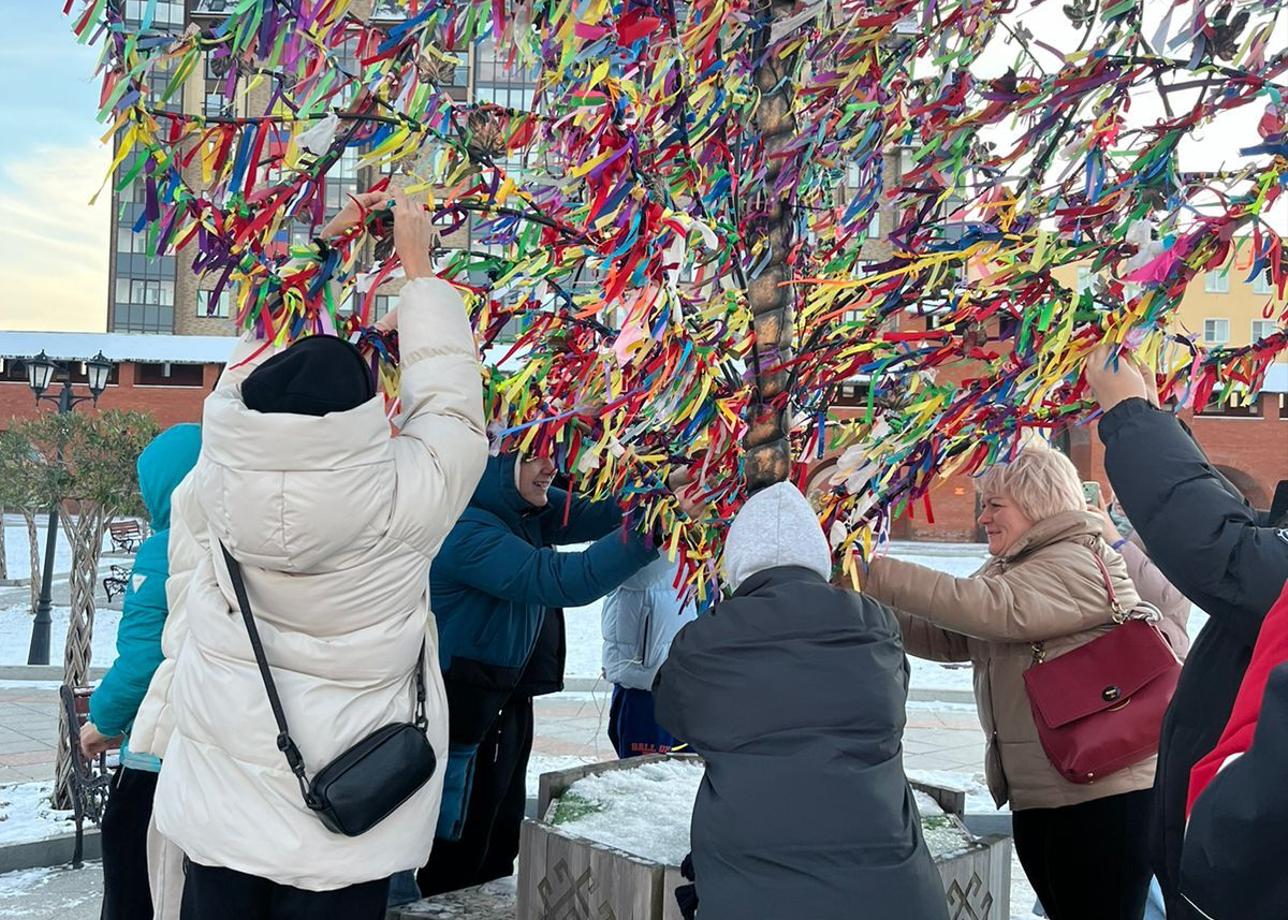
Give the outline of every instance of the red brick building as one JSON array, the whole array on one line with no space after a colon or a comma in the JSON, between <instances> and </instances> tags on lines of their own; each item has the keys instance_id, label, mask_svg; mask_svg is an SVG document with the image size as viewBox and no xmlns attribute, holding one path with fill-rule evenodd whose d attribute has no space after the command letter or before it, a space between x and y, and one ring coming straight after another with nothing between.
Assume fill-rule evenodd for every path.
<instances>
[{"instance_id":1,"label":"red brick building","mask_svg":"<svg viewBox=\"0 0 1288 920\"><path fill-rule=\"evenodd\" d=\"M0 332L0 429L8 428L13 419L24 419L55 410L48 402L38 405L28 384L24 360L44 352L49 358L67 366L77 395L89 395L83 362L100 353L113 362L113 369L96 409L123 409L148 412L163 426L200 420L203 400L213 387L236 340L232 337L24 332ZM65 375L60 373L45 393L56 397ZM95 411L87 403L76 411Z\"/></svg>"},{"instance_id":2,"label":"red brick building","mask_svg":"<svg viewBox=\"0 0 1288 920\"><path fill-rule=\"evenodd\" d=\"M47 404L36 405L22 361L43 351L51 358L69 364L77 395L87 394L86 377L80 363L101 352L116 365L97 407L103 409L119 408L150 412L162 426L200 419L203 400L213 386L236 339L230 337L150 335L0 332L0 430L9 426L14 418L28 418L53 409ZM1258 506L1267 507L1278 480L1288 479L1288 364L1273 365L1259 400L1252 408L1184 415L1213 462ZM958 475L938 483L929 493L933 524L920 503L893 527L898 538L952 541L977 540L975 489L970 477ZM1071 430L1064 445L1084 478L1107 482L1103 467L1103 449L1093 424ZM836 457L828 456L811 471L811 482L821 482L831 475ZM56 396L61 376L47 391ZM863 411L841 408L839 413ZM76 411L94 411L88 405Z\"/></svg>"},{"instance_id":3,"label":"red brick building","mask_svg":"<svg viewBox=\"0 0 1288 920\"><path fill-rule=\"evenodd\" d=\"M1188 411L1181 414L1212 461L1258 508L1268 507L1278 481L1288 478L1288 364L1279 363L1272 366L1259 399L1247 409L1210 409L1198 415ZM893 523L893 533L896 538L946 541L982 540L975 519L978 512L973 481L969 476L954 475L936 484L929 493L934 522L928 520L923 504L917 504L909 515ZM1056 443L1070 455L1083 478L1109 484L1104 469L1104 451L1095 422L1071 430ZM830 476L837 458L829 455L811 471L810 483L820 483Z\"/></svg>"}]
</instances>

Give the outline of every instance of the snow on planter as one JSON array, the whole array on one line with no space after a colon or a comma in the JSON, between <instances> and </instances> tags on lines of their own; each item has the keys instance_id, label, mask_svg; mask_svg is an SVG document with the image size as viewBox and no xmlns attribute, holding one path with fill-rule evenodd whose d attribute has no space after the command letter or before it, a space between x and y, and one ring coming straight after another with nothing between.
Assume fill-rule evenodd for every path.
<instances>
[{"instance_id":1,"label":"snow on planter","mask_svg":"<svg viewBox=\"0 0 1288 920\"><path fill-rule=\"evenodd\" d=\"M673 892L683 882L677 867L689 850L690 818L704 768L700 759L690 755L661 755L624 761L611 761L541 775L537 820L527 820L523 826L519 858L518 920L546 920L557 917L594 918L598 920L680 920ZM913 783L927 844L943 879L950 917L1008 918L1009 914L1010 838L976 838L963 825L960 812L964 797L960 790Z\"/></svg>"}]
</instances>

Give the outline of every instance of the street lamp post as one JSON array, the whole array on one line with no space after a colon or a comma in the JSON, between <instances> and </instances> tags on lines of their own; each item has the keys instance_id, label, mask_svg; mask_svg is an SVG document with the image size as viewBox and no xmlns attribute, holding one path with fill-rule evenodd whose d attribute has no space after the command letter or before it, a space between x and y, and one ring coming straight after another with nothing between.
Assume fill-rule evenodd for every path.
<instances>
[{"instance_id":1,"label":"street lamp post","mask_svg":"<svg viewBox=\"0 0 1288 920\"><path fill-rule=\"evenodd\" d=\"M35 395L37 403L48 401L57 404L59 414L71 413L76 405L88 401L96 403L106 386L113 364L100 352L85 363L90 396L75 396L70 380L70 369L64 364L50 358L43 352L26 363L28 382ZM49 511L46 546L41 588L30 642L28 660L29 665L49 665L51 623L53 567L58 529L58 513L60 498L55 496ZM65 371L61 389L57 396L44 395L59 370ZM61 444L57 448L56 461L60 467L63 461Z\"/></svg>"}]
</instances>

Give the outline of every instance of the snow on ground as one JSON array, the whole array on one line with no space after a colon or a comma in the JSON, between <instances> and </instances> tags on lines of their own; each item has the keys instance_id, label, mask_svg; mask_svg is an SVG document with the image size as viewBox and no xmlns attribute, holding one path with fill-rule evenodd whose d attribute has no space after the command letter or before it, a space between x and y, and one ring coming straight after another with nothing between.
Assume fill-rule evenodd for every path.
<instances>
[{"instance_id":1,"label":"snow on ground","mask_svg":"<svg viewBox=\"0 0 1288 920\"><path fill-rule=\"evenodd\" d=\"M22 580L30 577L30 561L27 528L22 518L8 514L3 520L5 532L5 555L9 580ZM71 570L71 548L64 531L60 525L55 556L55 574L64 575ZM47 514L41 514L37 519L37 532L42 566L47 536ZM103 547L105 553L111 550L110 536L105 535Z\"/></svg>"},{"instance_id":2,"label":"snow on ground","mask_svg":"<svg viewBox=\"0 0 1288 920\"><path fill-rule=\"evenodd\" d=\"M26 664L30 642L33 618L27 605L21 604L0 610L0 666ZM91 663L97 667L109 667L115 660L116 635L120 617L120 611L99 607L95 613ZM54 607L51 613L50 663L62 663L69 618L69 609L65 607Z\"/></svg>"},{"instance_id":3,"label":"snow on ground","mask_svg":"<svg viewBox=\"0 0 1288 920\"><path fill-rule=\"evenodd\" d=\"M0 846L45 839L74 831L72 812L56 810L51 805L52 784L44 782L0 785Z\"/></svg>"},{"instance_id":4,"label":"snow on ground","mask_svg":"<svg viewBox=\"0 0 1288 920\"><path fill-rule=\"evenodd\" d=\"M29 920L95 920L99 917L102 888L101 862L87 862L82 870L74 870L67 866L21 870L0 875L0 917Z\"/></svg>"},{"instance_id":5,"label":"snow on ground","mask_svg":"<svg viewBox=\"0 0 1288 920\"><path fill-rule=\"evenodd\" d=\"M601 806L600 810L592 811L560 825L564 831L662 864L678 866L690 849L690 816L705 769L701 765L683 761L664 761L585 777L573 784L566 794Z\"/></svg>"}]
</instances>

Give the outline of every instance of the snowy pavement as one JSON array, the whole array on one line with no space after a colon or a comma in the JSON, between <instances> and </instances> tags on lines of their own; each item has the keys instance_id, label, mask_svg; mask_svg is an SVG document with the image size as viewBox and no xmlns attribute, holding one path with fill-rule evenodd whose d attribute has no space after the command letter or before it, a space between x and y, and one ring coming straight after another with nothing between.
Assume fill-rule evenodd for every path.
<instances>
[{"instance_id":1,"label":"snowy pavement","mask_svg":"<svg viewBox=\"0 0 1288 920\"><path fill-rule=\"evenodd\" d=\"M11 920L99 920L102 891L101 862L87 863L81 870L73 870L69 866L23 870L0 875L0 917Z\"/></svg>"}]
</instances>

